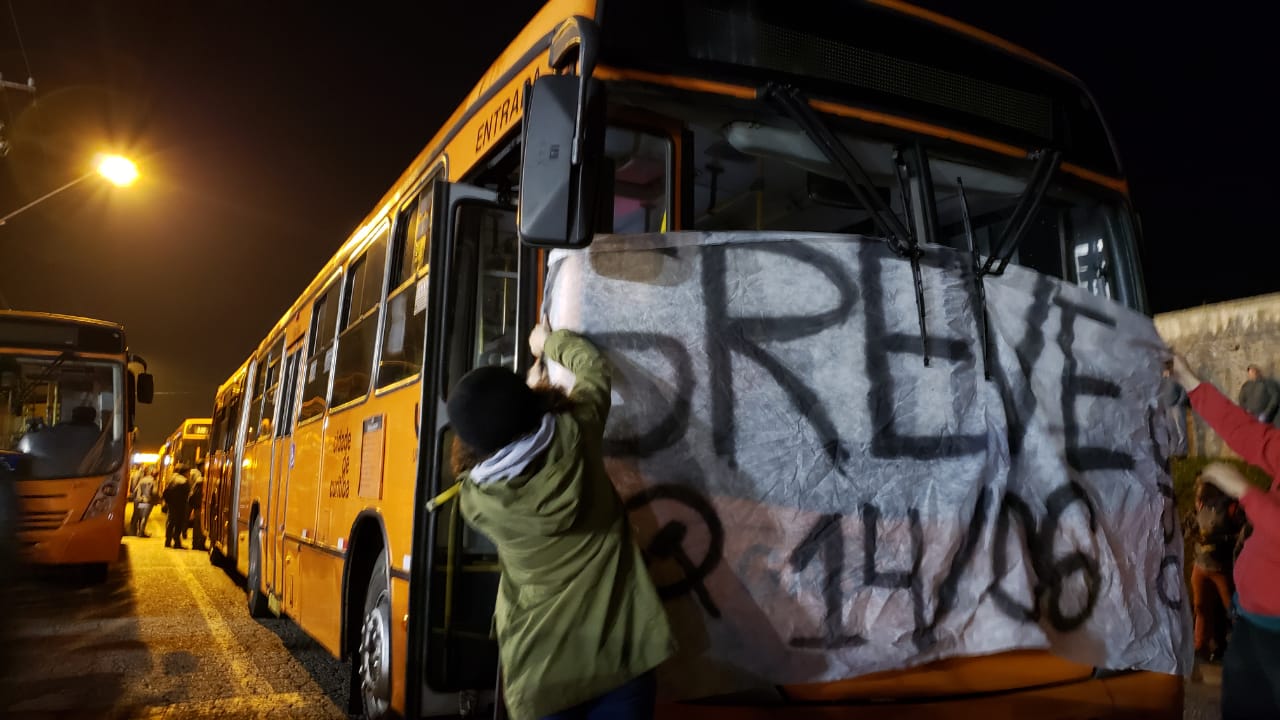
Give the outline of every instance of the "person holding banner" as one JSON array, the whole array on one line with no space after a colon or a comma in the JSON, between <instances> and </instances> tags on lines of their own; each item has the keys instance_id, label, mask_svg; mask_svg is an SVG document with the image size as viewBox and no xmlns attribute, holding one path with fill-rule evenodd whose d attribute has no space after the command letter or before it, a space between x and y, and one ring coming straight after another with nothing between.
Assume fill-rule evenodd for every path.
<instances>
[{"instance_id":1,"label":"person holding banner","mask_svg":"<svg viewBox=\"0 0 1280 720\"><path fill-rule=\"evenodd\" d=\"M446 407L455 436L451 462L461 484L461 511L467 521L497 544L501 573L494 618L503 675L504 700L513 719L606 717L624 719L653 717L656 695L655 668L673 654L674 644L663 604L648 573L620 499L604 468L602 448L604 428L611 402L611 373L606 358L587 340L563 329L552 333L540 323L530 335L530 350L569 369L575 377L571 394L547 385L533 390L522 377L502 366L480 367L466 374L453 388Z\"/></svg>"},{"instance_id":2,"label":"person holding banner","mask_svg":"<svg viewBox=\"0 0 1280 720\"><path fill-rule=\"evenodd\" d=\"M1238 616L1223 664L1222 713L1224 720L1280 717L1280 485L1275 479L1280 473L1280 429L1258 419L1226 398L1214 385L1200 381L1181 355L1173 355L1172 374L1187 392L1193 408L1246 462L1262 468L1273 479L1269 492L1253 487L1237 469L1225 463L1212 463L1202 471L1203 479L1239 501L1253 527L1253 533L1245 543L1236 562L1234 573L1236 592L1234 603Z\"/></svg>"}]
</instances>

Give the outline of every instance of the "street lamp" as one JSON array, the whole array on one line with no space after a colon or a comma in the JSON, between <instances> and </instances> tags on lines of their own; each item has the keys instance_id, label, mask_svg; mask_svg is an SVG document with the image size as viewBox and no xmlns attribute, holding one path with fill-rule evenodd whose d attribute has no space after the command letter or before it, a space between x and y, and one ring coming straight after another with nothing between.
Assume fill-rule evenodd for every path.
<instances>
[{"instance_id":1,"label":"street lamp","mask_svg":"<svg viewBox=\"0 0 1280 720\"><path fill-rule=\"evenodd\" d=\"M100 154L96 160L95 167L84 174L32 201L0 218L0 226L4 224L15 216L95 175L100 175L110 182L118 187L124 187L133 183L139 177L135 164L123 156L110 154Z\"/></svg>"}]
</instances>

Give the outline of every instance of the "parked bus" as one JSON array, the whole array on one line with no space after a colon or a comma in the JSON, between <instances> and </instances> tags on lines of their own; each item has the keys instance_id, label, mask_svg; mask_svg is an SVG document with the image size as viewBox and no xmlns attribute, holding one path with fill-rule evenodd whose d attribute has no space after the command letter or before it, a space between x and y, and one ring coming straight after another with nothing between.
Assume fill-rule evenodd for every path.
<instances>
[{"instance_id":1,"label":"parked bus","mask_svg":"<svg viewBox=\"0 0 1280 720\"><path fill-rule=\"evenodd\" d=\"M167 438L160 450L157 463L158 473L158 487L161 492L167 485L175 467L180 464L203 471L204 464L208 461L212 418L187 418L182 421Z\"/></svg>"},{"instance_id":2,"label":"parked bus","mask_svg":"<svg viewBox=\"0 0 1280 720\"><path fill-rule=\"evenodd\" d=\"M921 247L971 249L993 276L1009 262L1145 312L1135 221L1111 138L1086 88L1067 72L987 33L895 0L846 4L762 0L737 8L721 2L553 0L533 18L216 396L211 471L220 501L208 510L215 546L245 578L250 612L287 615L335 656L352 658L351 709L370 716L464 714L493 696L498 656L490 631L499 574L495 547L464 523L454 504L431 502L454 484L447 460L451 434L443 410L448 389L475 365L501 364L523 373L532 363L523 340L538 319L550 248L584 248L598 235L697 231L704 240L762 231L881 237L917 272L917 296L903 295L900 312L925 327L925 299L919 283ZM935 662L858 677L815 671L808 683L757 677L753 691L662 705L663 716L876 717L1011 715L1011 708L1053 707L1055 717L1181 717L1180 676L1071 662L1044 649L1048 644L992 654L934 653ZM855 624L875 623L874 608L843 610ZM838 542L820 545L829 565L845 554ZM836 603L843 592L829 585L811 593ZM636 307L663 313L688 298ZM1156 638L1157 654L1172 655L1174 642ZM680 638L692 653L708 638ZM1164 567L1161 557L1142 557L1146 567ZM791 556L799 569L814 552Z\"/></svg>"},{"instance_id":3,"label":"parked bus","mask_svg":"<svg viewBox=\"0 0 1280 720\"><path fill-rule=\"evenodd\" d=\"M123 328L117 323L40 312L0 311L0 457L15 480L19 503L18 538L20 549L29 561L39 564L86 564L94 577L105 578L109 564L116 561L124 528L131 447L135 433L136 402L151 403L154 383L141 358L129 353Z\"/></svg>"},{"instance_id":4,"label":"parked bus","mask_svg":"<svg viewBox=\"0 0 1280 720\"><path fill-rule=\"evenodd\" d=\"M238 536L236 520L238 516L248 517L248 512L238 509L240 466L237 459L243 450L239 443L243 412L246 403L245 386L249 365L246 361L217 391L215 396L205 481L205 505L202 515L212 563L218 565L227 564L232 567L236 565Z\"/></svg>"}]
</instances>

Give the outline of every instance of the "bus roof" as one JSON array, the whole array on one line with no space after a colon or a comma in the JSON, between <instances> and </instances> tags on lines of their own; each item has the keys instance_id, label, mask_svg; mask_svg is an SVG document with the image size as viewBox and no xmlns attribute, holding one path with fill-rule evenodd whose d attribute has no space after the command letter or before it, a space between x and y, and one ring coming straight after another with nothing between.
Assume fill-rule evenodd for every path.
<instances>
[{"instance_id":1,"label":"bus roof","mask_svg":"<svg viewBox=\"0 0 1280 720\"><path fill-rule=\"evenodd\" d=\"M429 170L465 125L521 72L549 48L553 35L564 21L575 16L593 20L598 19L602 4L594 0L550 0L531 19L485 71L470 92L381 198L375 207L348 236L337 251L308 284L250 355L256 355L275 341L313 293L335 276L347 258L357 251L404 198L403 194ZM996 49L1061 78L1094 102L1083 83L1069 72L1022 47L968 24L900 0L861 0L861 5L870 6L918 21ZM1067 170L1091 182L1123 191L1128 186L1121 180L1068 163L1063 164ZM1108 145L1111 150L1109 132L1104 127Z\"/></svg>"},{"instance_id":2,"label":"bus roof","mask_svg":"<svg viewBox=\"0 0 1280 720\"><path fill-rule=\"evenodd\" d=\"M1079 79L1068 71L1036 54L1016 44L969 24L900 0L865 0L865 2L898 12L962 34L971 38L1001 49L1011 54L1036 63L1079 84Z\"/></svg>"},{"instance_id":3,"label":"bus roof","mask_svg":"<svg viewBox=\"0 0 1280 720\"><path fill-rule=\"evenodd\" d=\"M14 310L0 310L0 320L12 318L18 320L37 322L43 322L69 324L98 327L123 331L123 324L92 318L36 311Z\"/></svg>"},{"instance_id":4,"label":"bus roof","mask_svg":"<svg viewBox=\"0 0 1280 720\"><path fill-rule=\"evenodd\" d=\"M0 346L19 347L53 351L69 351L105 354L120 354L126 352L126 342L122 324L95 319L50 313L26 311L0 310Z\"/></svg>"}]
</instances>

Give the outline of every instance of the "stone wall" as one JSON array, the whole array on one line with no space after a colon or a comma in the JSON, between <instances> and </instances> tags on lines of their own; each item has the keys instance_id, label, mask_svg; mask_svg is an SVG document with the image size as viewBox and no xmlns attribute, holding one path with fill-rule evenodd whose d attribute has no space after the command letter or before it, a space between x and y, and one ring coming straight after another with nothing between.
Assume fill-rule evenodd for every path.
<instances>
[{"instance_id":1,"label":"stone wall","mask_svg":"<svg viewBox=\"0 0 1280 720\"><path fill-rule=\"evenodd\" d=\"M1280 377L1280 292L1239 300L1220 303L1156 315L1153 320L1160 334L1173 349L1183 354L1202 380L1211 382L1232 399L1236 399L1241 385L1247 380L1247 365L1255 364L1262 368L1265 375L1274 378ZM1205 456L1232 455L1216 434L1197 418L1190 429L1191 454Z\"/></svg>"}]
</instances>

